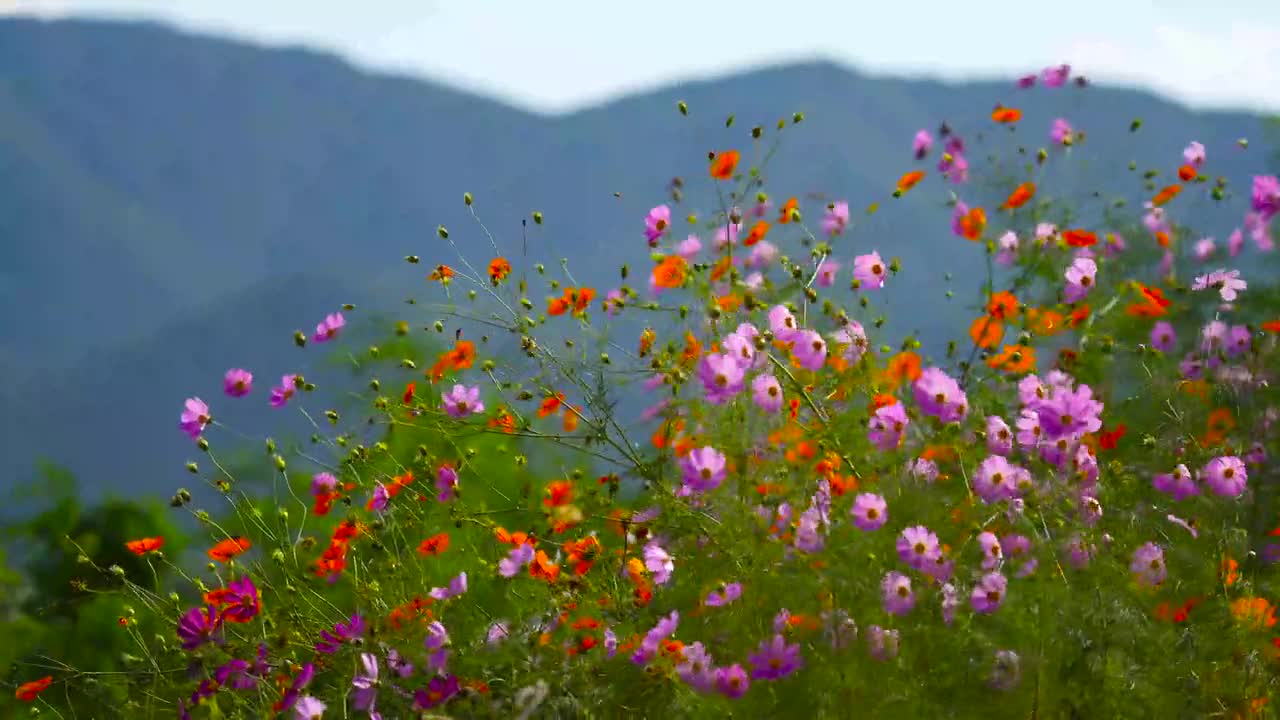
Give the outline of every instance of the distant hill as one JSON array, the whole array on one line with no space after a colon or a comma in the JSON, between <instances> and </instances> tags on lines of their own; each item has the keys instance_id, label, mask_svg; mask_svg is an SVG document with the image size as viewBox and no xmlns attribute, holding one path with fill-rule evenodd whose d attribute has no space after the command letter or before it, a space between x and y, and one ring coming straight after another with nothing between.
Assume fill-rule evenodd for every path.
<instances>
[{"instance_id":1,"label":"distant hill","mask_svg":"<svg viewBox=\"0 0 1280 720\"><path fill-rule=\"evenodd\" d=\"M433 229L442 223L481 260L488 258L487 244L459 200L469 190L505 253L520 256L520 221L538 208L548 223L530 232L530 255L549 264L568 256L577 279L608 288L622 261L644 262L643 217L675 175L690 178L689 201L710 208L704 178L706 151L747 143L746 130L801 110L807 113L767 172L774 190L820 191L862 209L912 164L908 145L915 130L948 119L970 139L991 104L1015 102L1026 111L1024 143L1041 146L1051 118L1063 115L1091 135L1083 151L1094 165L1065 181L1109 183L1129 159L1164 166L1193 138L1210 148L1214 173L1241 179L1262 169L1262 155L1233 151L1236 138L1261 136L1261 118L1241 113L1197 113L1144 92L1099 88L1018 94L1008 83L955 84L865 76L829 63L794 65L675 87L563 116L539 116L433 82L363 73L334 56L301 49L266 48L179 32L156 24L0 19L0 374L0 489L28 479L39 454L70 466L90 488L164 493L184 481L180 462L195 455L174 427L183 397L218 398L221 372L234 364L252 368L264 390L306 358L289 340L345 301L392 311L406 294L428 295L421 280L442 246ZM901 257L909 274L886 294L896 333L935 338L955 332L971 313L960 301L942 302L944 272L971 279L981 266L980 252L948 235L940 207L949 188L934 184L889 207L836 247L843 257L872 248ZM1136 157L1122 130L1137 116L1148 120ZM425 262L410 273L399 259L414 252ZM1233 217L1208 215L1225 237ZM688 119L673 111L678 98L693 108Z\"/></svg>"}]
</instances>

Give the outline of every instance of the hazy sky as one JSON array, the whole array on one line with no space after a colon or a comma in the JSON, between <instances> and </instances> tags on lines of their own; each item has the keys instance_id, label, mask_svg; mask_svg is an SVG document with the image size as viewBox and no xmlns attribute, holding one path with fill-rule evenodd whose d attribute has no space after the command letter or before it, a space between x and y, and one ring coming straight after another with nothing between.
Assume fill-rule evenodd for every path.
<instances>
[{"instance_id":1,"label":"hazy sky","mask_svg":"<svg viewBox=\"0 0 1280 720\"><path fill-rule=\"evenodd\" d=\"M424 75L491 94L532 109L566 110L680 79L710 75L781 60L823 57L873 72L954 77L1008 77L1065 60L1094 80L1148 87L1194 106L1280 109L1280 0L1060 0L1056 2L976 0L937 1L781 0L393 0L0 0L0 12L161 18L195 30L239 35L273 43L299 43L335 50L362 65Z\"/></svg>"}]
</instances>

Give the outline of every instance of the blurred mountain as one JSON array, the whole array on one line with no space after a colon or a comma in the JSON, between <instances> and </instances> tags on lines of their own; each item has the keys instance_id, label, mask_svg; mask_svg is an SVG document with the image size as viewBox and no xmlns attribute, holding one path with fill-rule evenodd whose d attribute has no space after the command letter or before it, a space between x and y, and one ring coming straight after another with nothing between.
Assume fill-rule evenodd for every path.
<instances>
[{"instance_id":1,"label":"blurred mountain","mask_svg":"<svg viewBox=\"0 0 1280 720\"><path fill-rule=\"evenodd\" d=\"M644 265L643 215L662 201L673 176L687 177L688 203L676 215L717 207L704 171L706 151L750 146L748 129L804 111L765 173L774 193L791 188L814 223L826 201L802 196L810 191L849 201L860 227L834 244L843 259L873 249L902 259L904 272L882 297L896 341L909 332L933 341L961 332L973 314L962 299L945 302L945 273L955 274L958 290L969 290L984 270L980 251L948 234L944 203L952 189L971 197L980 189L931 183L869 218L859 212L914 164L908 147L914 130L948 120L973 145L981 128L995 151L1045 146L1049 123L1061 115L1089 133L1077 168L1057 179L1087 190L1128 181L1127 163L1168 168L1192 138L1209 147L1211 171L1239 181L1263 169L1264 155L1237 150L1236 138L1261 136L1262 118L1242 113L1194 112L1145 92L1101 87L1018 93L1007 83L947 83L868 76L826 62L793 65L674 87L563 116L534 115L436 82L366 73L331 55L298 48L267 48L176 31L158 24L0 19L0 373L0 490L29 479L38 456L53 458L98 491L167 492L186 480L181 463L199 455L175 428L183 397L220 398L221 373L233 365L253 369L260 389L253 410L218 402L248 428L268 428L264 394L286 371L312 372L317 355L294 347L290 336L347 302L400 314L425 327L438 315L401 304L406 295L435 295L423 285L431 264L452 261L434 229L442 223L478 265L493 252L460 200L467 190L504 255L522 257L521 220L539 209L548 222L529 229L528 256L553 268L562 256L580 283L611 288L621 262ZM1023 138L992 127L985 114L999 101L1024 108ZM1222 238L1239 219L1207 208L1204 222ZM1138 116L1147 120L1138 144L1125 129ZM687 118L673 110L681 98L693 109ZM419 267L402 263L408 253L423 256ZM970 150L976 166L986 151Z\"/></svg>"}]
</instances>

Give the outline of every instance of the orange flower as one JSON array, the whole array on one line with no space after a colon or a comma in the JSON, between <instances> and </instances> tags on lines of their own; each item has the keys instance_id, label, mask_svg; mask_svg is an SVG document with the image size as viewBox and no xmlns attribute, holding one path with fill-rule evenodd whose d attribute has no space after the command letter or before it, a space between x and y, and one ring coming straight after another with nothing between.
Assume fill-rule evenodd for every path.
<instances>
[{"instance_id":1,"label":"orange flower","mask_svg":"<svg viewBox=\"0 0 1280 720\"><path fill-rule=\"evenodd\" d=\"M722 257L713 265L709 275L710 279L714 282L721 280L728 272L732 266L732 257L727 255Z\"/></svg>"},{"instance_id":2,"label":"orange flower","mask_svg":"<svg viewBox=\"0 0 1280 720\"><path fill-rule=\"evenodd\" d=\"M880 408L896 404L898 401L892 394L884 393L878 393L873 396L868 408L868 414L873 414Z\"/></svg>"},{"instance_id":3,"label":"orange flower","mask_svg":"<svg viewBox=\"0 0 1280 720\"><path fill-rule=\"evenodd\" d=\"M1198 173L1195 167L1187 164L1185 164L1178 168L1178 176L1180 180L1186 181L1190 181L1194 179Z\"/></svg>"},{"instance_id":4,"label":"orange flower","mask_svg":"<svg viewBox=\"0 0 1280 720\"><path fill-rule=\"evenodd\" d=\"M1091 313L1090 305L1084 304L1073 310L1070 314L1068 320L1068 325L1073 329L1077 327L1087 319Z\"/></svg>"},{"instance_id":5,"label":"orange flower","mask_svg":"<svg viewBox=\"0 0 1280 720\"><path fill-rule=\"evenodd\" d=\"M1095 233L1082 229L1071 229L1062 233L1063 240L1070 246L1075 247L1088 247L1097 244L1097 237Z\"/></svg>"},{"instance_id":6,"label":"orange flower","mask_svg":"<svg viewBox=\"0 0 1280 720\"><path fill-rule=\"evenodd\" d=\"M47 676L37 680L24 683L18 687L15 693L15 698L24 702L33 702L39 694L49 687L52 682L52 676Z\"/></svg>"},{"instance_id":7,"label":"orange flower","mask_svg":"<svg viewBox=\"0 0 1280 720\"><path fill-rule=\"evenodd\" d=\"M1002 209L1013 209L1020 208L1034 196L1037 188L1033 182L1025 182L1018 186L1010 195L1002 206Z\"/></svg>"},{"instance_id":8,"label":"orange flower","mask_svg":"<svg viewBox=\"0 0 1280 720\"><path fill-rule=\"evenodd\" d=\"M492 283L496 285L507 277L510 273L512 268L510 264L505 258L497 257L490 261L488 268L488 272Z\"/></svg>"},{"instance_id":9,"label":"orange flower","mask_svg":"<svg viewBox=\"0 0 1280 720\"><path fill-rule=\"evenodd\" d=\"M498 428L502 433L511 434L515 431L515 418L510 412L504 409L500 409L497 415L487 423L487 427Z\"/></svg>"},{"instance_id":10,"label":"orange flower","mask_svg":"<svg viewBox=\"0 0 1280 720\"><path fill-rule=\"evenodd\" d=\"M529 565L529 569L531 577L544 580L549 583L553 583L557 580L560 570L559 566L551 563L545 551L539 550L536 554L534 559Z\"/></svg>"},{"instance_id":11,"label":"orange flower","mask_svg":"<svg viewBox=\"0 0 1280 720\"><path fill-rule=\"evenodd\" d=\"M581 408L575 406L571 407L566 404L563 416L563 429L565 433L571 433L575 431L579 425Z\"/></svg>"},{"instance_id":12,"label":"orange flower","mask_svg":"<svg viewBox=\"0 0 1280 720\"><path fill-rule=\"evenodd\" d=\"M466 340L458 340L454 348L445 355L450 369L455 370L467 369L472 367L474 360L476 356L474 343Z\"/></svg>"},{"instance_id":13,"label":"orange flower","mask_svg":"<svg viewBox=\"0 0 1280 720\"><path fill-rule=\"evenodd\" d=\"M886 374L891 383L895 386L900 385L904 379L913 382L921 375L921 358L913 352L905 351L892 356L889 360L886 367Z\"/></svg>"},{"instance_id":14,"label":"orange flower","mask_svg":"<svg viewBox=\"0 0 1280 720\"><path fill-rule=\"evenodd\" d=\"M438 556L447 550L450 544L450 536L446 533L439 533L428 538L422 541L417 549L418 554L423 557L434 556Z\"/></svg>"},{"instance_id":15,"label":"orange flower","mask_svg":"<svg viewBox=\"0 0 1280 720\"><path fill-rule=\"evenodd\" d=\"M141 556L158 550L164 545L164 538L158 536L145 538L129 541L125 543L127 549L134 554Z\"/></svg>"},{"instance_id":16,"label":"orange flower","mask_svg":"<svg viewBox=\"0 0 1280 720\"><path fill-rule=\"evenodd\" d=\"M1063 326L1063 316L1054 310L1042 308L1027 308L1027 325L1034 333L1044 336L1052 336L1060 332Z\"/></svg>"},{"instance_id":17,"label":"orange flower","mask_svg":"<svg viewBox=\"0 0 1280 720\"><path fill-rule=\"evenodd\" d=\"M588 572L598 557L601 549L601 545L598 539L592 534L579 540L566 543L564 547L569 561L574 565L574 574L580 576Z\"/></svg>"},{"instance_id":18,"label":"orange flower","mask_svg":"<svg viewBox=\"0 0 1280 720\"><path fill-rule=\"evenodd\" d=\"M710 174L712 178L720 180L727 180L731 179L740 157L738 151L734 150L730 150L717 154L712 158L710 166Z\"/></svg>"},{"instance_id":19,"label":"orange flower","mask_svg":"<svg viewBox=\"0 0 1280 720\"><path fill-rule=\"evenodd\" d=\"M646 328L641 334L638 352L639 357L645 357L650 351L656 339L656 333L650 328Z\"/></svg>"},{"instance_id":20,"label":"orange flower","mask_svg":"<svg viewBox=\"0 0 1280 720\"><path fill-rule=\"evenodd\" d=\"M555 395L546 397L542 402L537 413L538 418L544 418L558 411L565 398L564 393L556 393Z\"/></svg>"},{"instance_id":21,"label":"orange flower","mask_svg":"<svg viewBox=\"0 0 1280 720\"><path fill-rule=\"evenodd\" d=\"M735 311L740 307L742 300L737 294L729 294L715 298L717 305L722 311L729 312Z\"/></svg>"},{"instance_id":22,"label":"orange flower","mask_svg":"<svg viewBox=\"0 0 1280 720\"><path fill-rule=\"evenodd\" d=\"M572 501L573 497L573 486L568 480L558 480L548 484L546 488L546 496L543 501L543 504L548 507L556 507L565 505Z\"/></svg>"},{"instance_id":23,"label":"orange flower","mask_svg":"<svg viewBox=\"0 0 1280 720\"><path fill-rule=\"evenodd\" d=\"M1155 237L1158 243L1161 247L1168 248L1170 244L1170 237L1168 233L1164 231L1159 231L1155 233Z\"/></svg>"},{"instance_id":24,"label":"orange flower","mask_svg":"<svg viewBox=\"0 0 1280 720\"><path fill-rule=\"evenodd\" d=\"M1126 313L1130 316L1151 318L1160 317L1167 314L1167 308L1172 302L1165 298L1162 290L1157 287L1148 287L1140 283L1135 283L1139 288L1141 296L1138 302L1129 305L1126 309Z\"/></svg>"},{"instance_id":25,"label":"orange flower","mask_svg":"<svg viewBox=\"0 0 1280 720\"><path fill-rule=\"evenodd\" d=\"M971 325L969 333L975 344L980 348L989 349L998 345L1004 334L1003 324L997 319L990 315L985 315L976 319Z\"/></svg>"},{"instance_id":26,"label":"orange flower","mask_svg":"<svg viewBox=\"0 0 1280 720\"><path fill-rule=\"evenodd\" d=\"M655 286L670 289L677 288L685 283L687 272L687 263L684 258L678 255L665 256L653 271L652 276Z\"/></svg>"},{"instance_id":27,"label":"orange flower","mask_svg":"<svg viewBox=\"0 0 1280 720\"><path fill-rule=\"evenodd\" d=\"M984 210L978 206L969 210L960 220L960 224L964 237L970 240L974 241L978 240L986 226L986 215Z\"/></svg>"},{"instance_id":28,"label":"orange flower","mask_svg":"<svg viewBox=\"0 0 1280 720\"><path fill-rule=\"evenodd\" d=\"M1273 627L1276 623L1275 608L1266 599L1259 597L1241 597L1231 603L1230 607L1232 615L1240 622L1256 630Z\"/></svg>"},{"instance_id":29,"label":"orange flower","mask_svg":"<svg viewBox=\"0 0 1280 720\"><path fill-rule=\"evenodd\" d=\"M1160 207L1178 195L1182 190L1181 184L1173 184L1164 188L1152 198L1152 204L1156 207Z\"/></svg>"},{"instance_id":30,"label":"orange flower","mask_svg":"<svg viewBox=\"0 0 1280 720\"><path fill-rule=\"evenodd\" d=\"M997 106L993 111L991 117L996 122L1004 124L1009 124L1018 122L1022 118L1022 113L1019 109Z\"/></svg>"},{"instance_id":31,"label":"orange flower","mask_svg":"<svg viewBox=\"0 0 1280 720\"><path fill-rule=\"evenodd\" d=\"M226 563L250 549L253 546L248 538L242 536L224 540L218 543L207 551L208 556L217 562Z\"/></svg>"},{"instance_id":32,"label":"orange flower","mask_svg":"<svg viewBox=\"0 0 1280 720\"><path fill-rule=\"evenodd\" d=\"M798 210L798 202L796 197L792 197L785 202L780 211L778 222L784 224L791 222L792 216L792 212Z\"/></svg>"},{"instance_id":33,"label":"orange flower","mask_svg":"<svg viewBox=\"0 0 1280 720\"><path fill-rule=\"evenodd\" d=\"M761 219L753 225L748 235L743 242L744 246L752 246L764 239L770 227L769 223Z\"/></svg>"},{"instance_id":34,"label":"orange flower","mask_svg":"<svg viewBox=\"0 0 1280 720\"><path fill-rule=\"evenodd\" d=\"M899 180L894 195L896 197L900 196L915 187L925 176L925 172L917 170L905 173Z\"/></svg>"},{"instance_id":35,"label":"orange flower","mask_svg":"<svg viewBox=\"0 0 1280 720\"><path fill-rule=\"evenodd\" d=\"M443 284L448 284L455 273L453 269L449 266L444 264L439 264L429 276L429 280L441 282Z\"/></svg>"},{"instance_id":36,"label":"orange flower","mask_svg":"<svg viewBox=\"0 0 1280 720\"><path fill-rule=\"evenodd\" d=\"M558 316L564 314L568 309L570 305L569 301L562 297L560 298L551 298L548 302L547 314L553 316Z\"/></svg>"},{"instance_id":37,"label":"orange flower","mask_svg":"<svg viewBox=\"0 0 1280 720\"><path fill-rule=\"evenodd\" d=\"M1229 587L1237 581L1239 576L1238 569L1239 565L1234 559L1229 556L1224 555L1220 567L1220 572L1224 585Z\"/></svg>"},{"instance_id":38,"label":"orange flower","mask_svg":"<svg viewBox=\"0 0 1280 720\"><path fill-rule=\"evenodd\" d=\"M1017 317L1018 309L1018 302L1016 296L1009 292L1005 291L999 291L992 295L987 305L987 312L993 317L1000 320L1011 320Z\"/></svg>"},{"instance_id":39,"label":"orange flower","mask_svg":"<svg viewBox=\"0 0 1280 720\"><path fill-rule=\"evenodd\" d=\"M579 315L585 312L590 305L591 301L595 298L596 292L594 288L586 287L573 290L573 307L575 315Z\"/></svg>"},{"instance_id":40,"label":"orange flower","mask_svg":"<svg viewBox=\"0 0 1280 720\"><path fill-rule=\"evenodd\" d=\"M510 533L504 528L498 527L494 529L495 538L501 543L511 545L514 547L518 547L523 544L536 545L536 538L527 533L523 532Z\"/></svg>"},{"instance_id":41,"label":"orange flower","mask_svg":"<svg viewBox=\"0 0 1280 720\"><path fill-rule=\"evenodd\" d=\"M1015 374L1021 374L1034 370L1036 365L1036 358L1034 348L1029 346L1015 345L1006 345L1000 353L988 359L987 364L992 368Z\"/></svg>"}]
</instances>

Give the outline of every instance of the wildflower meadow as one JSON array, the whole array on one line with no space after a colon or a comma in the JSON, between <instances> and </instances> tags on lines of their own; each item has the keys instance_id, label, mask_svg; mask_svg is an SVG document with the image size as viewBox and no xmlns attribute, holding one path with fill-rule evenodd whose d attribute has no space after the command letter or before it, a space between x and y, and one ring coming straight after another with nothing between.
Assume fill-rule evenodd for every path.
<instances>
[{"instance_id":1,"label":"wildflower meadow","mask_svg":"<svg viewBox=\"0 0 1280 720\"><path fill-rule=\"evenodd\" d=\"M1202 718L1270 716L1280 660L1275 560L1280 559L1275 467L1280 400L1270 381L1280 363L1280 288L1270 276L1280 184L1275 176L1217 177L1214 157L1257 147L1206 147L1191 136L1157 168L1088 154L1094 136L1143 143L1142 119L1120 127L1030 126L1017 105L1031 93L1090 93L1087 82L1062 65L1019 79L964 117L903 130L900 177L886 177L879 197L830 198L769 184L769 162L805 124L802 112L752 128L729 116L700 173L659 189L633 237L601 239L619 248L616 286L589 287L574 280L574 261L534 254L557 220L532 209L523 228L486 227L483 198L458 190L475 223L431 230L400 264L423 288L391 318L341 304L294 335L298 354L333 352L352 369L351 388L315 384L296 369L255 367L253 346L225 376L222 396L177 398L171 443L191 444L190 488L177 488L169 504L201 530L194 562L157 533L128 539L128 565L103 563L94 548L71 549L92 590L124 601L109 630L130 638L129 657L117 667L86 669L39 657L15 664L13 703L25 714L59 718L790 717ZM949 337L912 337L877 294L894 283L973 312ZM902 243L944 243L985 258L985 273L936 283L893 256ZM305 420L310 438L258 438L219 419L235 403L262 403ZM881 236L863 226L926 195L939 232L929 237ZM732 110L679 105L671 111L694 117ZM1096 187L1076 168L1084 157L1106 182ZM360 325L383 342L355 342Z\"/></svg>"}]
</instances>

